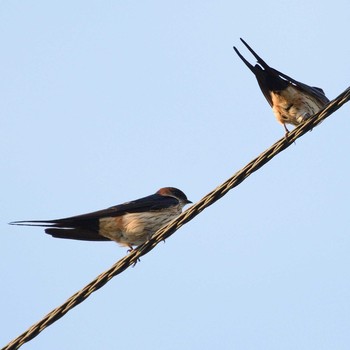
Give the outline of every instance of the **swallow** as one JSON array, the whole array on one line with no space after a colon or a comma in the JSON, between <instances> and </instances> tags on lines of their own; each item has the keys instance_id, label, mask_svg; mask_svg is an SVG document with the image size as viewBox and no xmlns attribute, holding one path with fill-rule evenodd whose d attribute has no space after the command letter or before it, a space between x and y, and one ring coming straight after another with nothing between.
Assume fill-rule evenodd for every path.
<instances>
[{"instance_id":1,"label":"swallow","mask_svg":"<svg viewBox=\"0 0 350 350\"><path fill-rule=\"evenodd\" d=\"M312 87L297 81L282 73L266 64L264 60L254 52L254 50L241 38L242 42L257 60L257 64L254 66L247 61L234 46L234 49L237 54L246 65L254 74L261 90L266 99L272 108L276 118L284 127L287 134L289 131L286 124L297 126L308 118L316 113L324 107L329 101L322 89L317 87Z\"/></svg>"},{"instance_id":2,"label":"swallow","mask_svg":"<svg viewBox=\"0 0 350 350\"><path fill-rule=\"evenodd\" d=\"M137 246L145 242L159 229L168 223L179 215L185 205L192 203L181 190L171 187L167 187L159 189L155 194L121 204L102 210L76 216L53 220L16 221L9 224L13 225L34 226L46 227L45 232L53 237L58 238L89 241L114 241L118 243L122 246L127 246L132 250L133 246Z\"/></svg>"}]
</instances>

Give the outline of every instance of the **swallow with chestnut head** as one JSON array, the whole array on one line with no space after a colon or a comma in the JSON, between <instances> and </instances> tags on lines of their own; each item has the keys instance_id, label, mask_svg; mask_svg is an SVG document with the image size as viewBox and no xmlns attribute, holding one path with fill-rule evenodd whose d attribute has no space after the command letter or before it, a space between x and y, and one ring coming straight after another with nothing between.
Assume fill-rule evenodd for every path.
<instances>
[{"instance_id":1,"label":"swallow with chestnut head","mask_svg":"<svg viewBox=\"0 0 350 350\"><path fill-rule=\"evenodd\" d=\"M257 60L257 64L253 65L248 62L241 54L235 46L234 49L237 54L245 64L254 74L261 90L266 99L271 106L277 120L284 126L286 133L290 132L287 128L286 124L290 124L296 126L315 114L323 108L329 101L322 89L317 87L312 87L298 81L271 67L259 56L255 52L242 38L242 42Z\"/></svg>"},{"instance_id":2,"label":"swallow with chestnut head","mask_svg":"<svg viewBox=\"0 0 350 350\"><path fill-rule=\"evenodd\" d=\"M58 238L89 241L114 241L123 246L127 246L132 250L133 246L137 246L145 242L159 229L171 221L179 215L185 205L192 203L181 190L171 187L167 187L159 189L155 194L111 207L106 209L76 216L52 220L41 220L19 221L11 222L10 225L38 226L45 227L45 232L53 237Z\"/></svg>"}]
</instances>

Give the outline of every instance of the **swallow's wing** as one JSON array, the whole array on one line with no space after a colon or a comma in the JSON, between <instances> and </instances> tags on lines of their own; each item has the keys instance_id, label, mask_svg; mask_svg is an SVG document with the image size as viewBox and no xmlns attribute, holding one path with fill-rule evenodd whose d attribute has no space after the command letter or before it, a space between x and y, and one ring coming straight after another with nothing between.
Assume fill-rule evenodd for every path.
<instances>
[{"instance_id":1,"label":"swallow's wing","mask_svg":"<svg viewBox=\"0 0 350 350\"><path fill-rule=\"evenodd\" d=\"M178 200L175 198L169 196L165 196L157 194L154 194L149 196L132 201L121 204L102 210L76 216L64 219L56 220L56 222L60 221L62 222L66 220L81 220L98 219L106 217L113 217L120 216L127 213L135 213L153 211L165 209L178 204Z\"/></svg>"},{"instance_id":2,"label":"swallow's wing","mask_svg":"<svg viewBox=\"0 0 350 350\"><path fill-rule=\"evenodd\" d=\"M327 104L329 101L324 92L321 88L308 86L309 85L300 82L273 68L269 68L273 71L281 77L282 77L294 85L302 91L314 97L325 104Z\"/></svg>"},{"instance_id":3,"label":"swallow's wing","mask_svg":"<svg viewBox=\"0 0 350 350\"><path fill-rule=\"evenodd\" d=\"M165 196L157 194L154 194L143 198L128 202L105 209L85 214L54 220L42 220L20 221L11 222L10 224L17 225L51 227L62 228L71 228L92 229L98 231L99 219L107 217L116 217L128 213L136 213L166 209L179 203L177 199L169 196Z\"/></svg>"}]
</instances>

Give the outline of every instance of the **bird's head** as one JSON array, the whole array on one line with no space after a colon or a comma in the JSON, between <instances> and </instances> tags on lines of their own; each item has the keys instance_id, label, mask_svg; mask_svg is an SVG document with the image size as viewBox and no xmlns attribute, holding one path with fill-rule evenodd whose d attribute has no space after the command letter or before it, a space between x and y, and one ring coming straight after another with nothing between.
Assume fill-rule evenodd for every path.
<instances>
[{"instance_id":1,"label":"bird's head","mask_svg":"<svg viewBox=\"0 0 350 350\"><path fill-rule=\"evenodd\" d=\"M165 187L160 189L155 193L165 196L169 196L177 199L182 207L183 207L187 204L189 204L193 202L189 200L188 200L186 195L185 194L185 193L178 189L173 187Z\"/></svg>"}]
</instances>

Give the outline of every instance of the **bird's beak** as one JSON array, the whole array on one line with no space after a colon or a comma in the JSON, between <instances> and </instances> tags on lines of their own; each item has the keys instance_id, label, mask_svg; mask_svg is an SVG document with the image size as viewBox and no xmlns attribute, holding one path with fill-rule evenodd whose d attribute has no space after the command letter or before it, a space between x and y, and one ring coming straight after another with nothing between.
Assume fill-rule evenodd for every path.
<instances>
[{"instance_id":1,"label":"bird's beak","mask_svg":"<svg viewBox=\"0 0 350 350\"><path fill-rule=\"evenodd\" d=\"M186 204L189 204L194 203L192 201L188 200L187 199Z\"/></svg>"}]
</instances>

